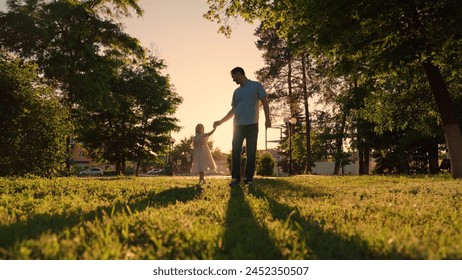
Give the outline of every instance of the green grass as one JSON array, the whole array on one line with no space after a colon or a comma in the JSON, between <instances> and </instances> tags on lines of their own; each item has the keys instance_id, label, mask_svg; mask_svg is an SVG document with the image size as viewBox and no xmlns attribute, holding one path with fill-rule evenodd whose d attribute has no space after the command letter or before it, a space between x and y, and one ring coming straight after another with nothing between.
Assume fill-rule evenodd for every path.
<instances>
[{"instance_id":1,"label":"green grass","mask_svg":"<svg viewBox=\"0 0 462 280\"><path fill-rule=\"evenodd\" d=\"M462 259L462 181L443 177L426 177L335 176L302 176L286 178L257 178L253 189L227 187L228 180L210 179L201 191L195 187L196 177L114 178L91 179L71 178L47 179L16 179L0 178L0 259L324 259Z\"/></svg>"}]
</instances>

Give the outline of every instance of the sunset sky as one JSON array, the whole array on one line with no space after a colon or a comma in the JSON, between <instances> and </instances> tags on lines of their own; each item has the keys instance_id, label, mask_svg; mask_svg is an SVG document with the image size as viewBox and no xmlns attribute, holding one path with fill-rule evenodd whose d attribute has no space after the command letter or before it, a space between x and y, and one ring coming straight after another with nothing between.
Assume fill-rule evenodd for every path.
<instances>
[{"instance_id":1,"label":"sunset sky","mask_svg":"<svg viewBox=\"0 0 462 280\"><path fill-rule=\"evenodd\" d=\"M170 75L171 80L177 91L184 99L176 115L181 121L182 130L172 135L177 141L193 135L196 123L203 123L207 132L211 130L213 122L222 118L230 109L232 93L237 86L231 79L230 70L236 66L245 68L248 78L255 79L254 72L264 66L260 51L255 46L256 38L253 34L256 27L242 20L235 22L231 38L227 39L224 35L217 33L219 25L208 21L201 16L209 9L205 0L177 0L173 1L155 0L141 0L140 5L145 11L143 18L133 18L125 21L126 32L139 39L145 47L152 49L156 55L165 60L167 67L166 73ZM230 151L232 134L232 119L219 127L213 136L214 146L218 147L224 152ZM258 149L265 149L264 115L262 110L260 116L260 131ZM279 135L279 131L275 129L268 129L268 140L277 139ZM272 123L283 123L276 120ZM269 143L268 148L275 145Z\"/></svg>"},{"instance_id":2,"label":"sunset sky","mask_svg":"<svg viewBox=\"0 0 462 280\"><path fill-rule=\"evenodd\" d=\"M237 86L231 79L230 70L236 66L240 66L245 69L248 78L255 80L254 72L264 66L260 51L254 46L257 39L253 34L257 24L252 25L240 20L233 23L233 32L230 39L217 32L219 26L215 23L209 22L201 16L209 9L205 0L142 0L138 2L145 13L141 18L134 16L123 21L127 33L139 39L143 46L153 51L155 55L164 60L167 66L164 73L169 75L177 93L184 99L177 112L176 116L180 121L181 131L171 135L177 142L186 137L193 136L196 124L200 123L204 124L206 131L211 131L213 122L222 118L230 109L232 93ZM218 127L212 138L215 147L219 147L224 152L229 152L231 148L232 128L232 119ZM260 129L258 149L265 149L264 113L260 111ZM279 129L269 129L267 140L273 140L279 138ZM6 0L0 0L0 9L5 10ZM282 120L272 120L274 124L281 124ZM269 143L268 148L275 146Z\"/></svg>"}]
</instances>

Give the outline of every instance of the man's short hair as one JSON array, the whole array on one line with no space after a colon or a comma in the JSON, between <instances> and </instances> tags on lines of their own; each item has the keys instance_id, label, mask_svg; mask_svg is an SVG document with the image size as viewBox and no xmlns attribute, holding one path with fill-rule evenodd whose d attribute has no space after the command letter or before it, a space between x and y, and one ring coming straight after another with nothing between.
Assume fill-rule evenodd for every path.
<instances>
[{"instance_id":1,"label":"man's short hair","mask_svg":"<svg viewBox=\"0 0 462 280\"><path fill-rule=\"evenodd\" d=\"M241 67L236 67L232 69L231 72L233 74L240 73L240 74L245 76L245 72L243 68Z\"/></svg>"}]
</instances>

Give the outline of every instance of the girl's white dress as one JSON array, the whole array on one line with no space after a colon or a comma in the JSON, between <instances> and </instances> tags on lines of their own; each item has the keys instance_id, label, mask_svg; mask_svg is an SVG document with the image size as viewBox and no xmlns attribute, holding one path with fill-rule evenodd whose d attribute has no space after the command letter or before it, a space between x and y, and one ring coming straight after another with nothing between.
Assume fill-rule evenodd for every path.
<instances>
[{"instance_id":1,"label":"girl's white dress","mask_svg":"<svg viewBox=\"0 0 462 280\"><path fill-rule=\"evenodd\" d=\"M191 173L197 173L209 170L215 170L217 167L209 149L207 143L209 136L206 132L195 136L194 135L193 142L193 148L194 148L192 164Z\"/></svg>"}]
</instances>

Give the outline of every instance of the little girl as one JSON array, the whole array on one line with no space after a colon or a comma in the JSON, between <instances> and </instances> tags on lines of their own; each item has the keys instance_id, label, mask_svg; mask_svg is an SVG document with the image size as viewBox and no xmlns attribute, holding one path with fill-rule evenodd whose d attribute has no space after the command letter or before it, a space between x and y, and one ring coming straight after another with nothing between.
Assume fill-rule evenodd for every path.
<instances>
[{"instance_id":1,"label":"little girl","mask_svg":"<svg viewBox=\"0 0 462 280\"><path fill-rule=\"evenodd\" d=\"M204 127L202 124L198 124L195 129L196 133L193 139L193 157L192 164L191 173L199 173L199 185L204 184L205 182L204 175L204 171L213 170L217 168L214 160L212 156L209 148L207 144L208 139L215 131L216 127L211 131L207 133L204 132Z\"/></svg>"}]
</instances>

